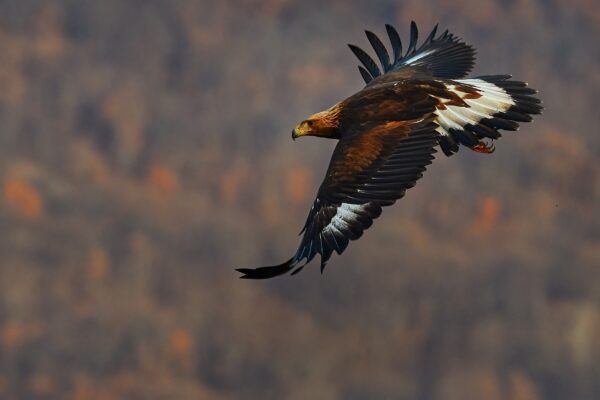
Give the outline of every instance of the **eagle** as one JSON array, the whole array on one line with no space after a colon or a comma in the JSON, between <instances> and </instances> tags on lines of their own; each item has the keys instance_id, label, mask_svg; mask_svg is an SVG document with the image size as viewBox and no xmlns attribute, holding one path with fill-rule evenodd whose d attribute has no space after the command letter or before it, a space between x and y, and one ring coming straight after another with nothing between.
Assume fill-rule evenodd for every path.
<instances>
[{"instance_id":1,"label":"eagle","mask_svg":"<svg viewBox=\"0 0 600 400\"><path fill-rule=\"evenodd\" d=\"M291 138L314 136L337 140L327 171L305 222L299 247L290 259L279 265L256 268L238 268L244 279L265 279L288 273L296 274L319 253L321 273L334 251L340 255L351 241L359 239L386 207L401 199L409 188L413 187L434 158L438 146L446 156L452 156L462 146L482 154L491 154L495 149L493 142L501 137L499 130L517 131L520 122L530 122L533 115L542 113L541 101L533 95L538 92L523 82L511 79L511 75L489 75L466 78L475 63L475 49L447 30L438 35L436 26L418 47L418 30L414 20L410 26L410 38L405 53L397 30L389 24L385 26L393 52L393 59L382 42L372 31L364 31L379 61L380 67L362 48L349 44L350 49L362 64L358 69L366 85L363 89L326 110L310 116L293 129Z\"/></svg>"}]
</instances>

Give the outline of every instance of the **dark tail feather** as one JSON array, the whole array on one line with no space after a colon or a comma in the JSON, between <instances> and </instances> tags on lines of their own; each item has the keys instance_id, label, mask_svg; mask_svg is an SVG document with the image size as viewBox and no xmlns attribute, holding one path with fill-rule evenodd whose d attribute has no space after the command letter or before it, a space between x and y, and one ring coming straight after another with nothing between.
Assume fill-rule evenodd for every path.
<instances>
[{"instance_id":1,"label":"dark tail feather","mask_svg":"<svg viewBox=\"0 0 600 400\"><path fill-rule=\"evenodd\" d=\"M248 268L240 268L235 270L243 274L240 278L243 279L266 279L275 277L286 273L290 271L297 265L297 261L293 257L284 263L279 265L273 266L262 267L254 269Z\"/></svg>"}]
</instances>

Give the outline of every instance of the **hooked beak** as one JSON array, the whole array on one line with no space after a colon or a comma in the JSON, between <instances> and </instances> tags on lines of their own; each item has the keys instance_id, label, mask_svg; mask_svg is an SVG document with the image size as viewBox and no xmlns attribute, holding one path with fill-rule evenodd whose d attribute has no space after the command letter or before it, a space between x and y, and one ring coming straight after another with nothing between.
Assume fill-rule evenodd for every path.
<instances>
[{"instance_id":1,"label":"hooked beak","mask_svg":"<svg viewBox=\"0 0 600 400\"><path fill-rule=\"evenodd\" d=\"M295 139L299 137L300 135L298 133L296 128L295 127L292 131L292 138L295 142Z\"/></svg>"}]
</instances>

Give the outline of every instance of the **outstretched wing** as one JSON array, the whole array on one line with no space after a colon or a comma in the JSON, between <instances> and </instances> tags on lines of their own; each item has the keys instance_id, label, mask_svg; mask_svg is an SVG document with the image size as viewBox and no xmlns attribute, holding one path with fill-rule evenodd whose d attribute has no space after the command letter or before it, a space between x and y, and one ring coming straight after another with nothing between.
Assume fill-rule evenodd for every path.
<instances>
[{"instance_id":1,"label":"outstretched wing","mask_svg":"<svg viewBox=\"0 0 600 400\"><path fill-rule=\"evenodd\" d=\"M241 278L260 279L273 277L290 271L297 272L317 255L321 254L321 271L334 251L340 254L347 248L349 241L358 239L381 213L382 207L390 205L403 196L406 190L414 185L433 158L434 148L437 144L437 125L433 121L434 102L424 93L406 114L406 120L401 118L380 120L374 119L359 124L354 122L335 147L326 175L304 225L302 241L294 257L280 265L255 269L238 269L245 275Z\"/></svg>"},{"instance_id":2,"label":"outstretched wing","mask_svg":"<svg viewBox=\"0 0 600 400\"><path fill-rule=\"evenodd\" d=\"M419 73L437 78L452 79L465 77L473 68L475 60L475 50L460 39L447 31L437 36L437 24L423 43L417 49L418 30L414 20L411 24L409 46L404 54L402 50L402 43L398 32L390 25L386 25L386 29L393 51L393 59L391 59L385 46L379 38L372 32L366 31L367 38L374 50L381 65L381 69L371 57L363 50L355 45L349 44L351 50L363 65L358 68L366 84L381 83L414 76Z\"/></svg>"},{"instance_id":3,"label":"outstretched wing","mask_svg":"<svg viewBox=\"0 0 600 400\"><path fill-rule=\"evenodd\" d=\"M437 141L436 125L430 116L416 120L390 122L376 126L360 135L340 140L335 150L325 179L319 190L304 227L304 235L296 257L298 261L305 259L307 263L317 254L321 254L321 270L335 250L339 255L345 250L350 240L355 240L361 237L363 233L381 213L381 207L391 205L397 200L404 196L406 190L413 187L433 158Z\"/></svg>"}]
</instances>

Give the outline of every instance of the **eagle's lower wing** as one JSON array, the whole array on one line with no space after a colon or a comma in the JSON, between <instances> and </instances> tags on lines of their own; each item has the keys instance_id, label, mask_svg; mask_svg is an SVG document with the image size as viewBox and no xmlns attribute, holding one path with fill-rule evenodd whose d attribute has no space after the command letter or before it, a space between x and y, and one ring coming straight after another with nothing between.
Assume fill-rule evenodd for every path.
<instances>
[{"instance_id":1,"label":"eagle's lower wing","mask_svg":"<svg viewBox=\"0 0 600 400\"><path fill-rule=\"evenodd\" d=\"M339 255L345 250L350 240L357 240L381 213L381 207L390 205L403 196L406 190L414 185L433 158L437 141L436 125L433 121L433 114L427 113L420 118L408 120L389 121L370 123L341 138L335 149L325 178L319 190L304 227L302 241L295 255L283 265L253 269L238 269L245 275L241 278L260 279L273 277L293 270L297 272L317 255L321 254L321 270L335 250Z\"/></svg>"}]
</instances>

